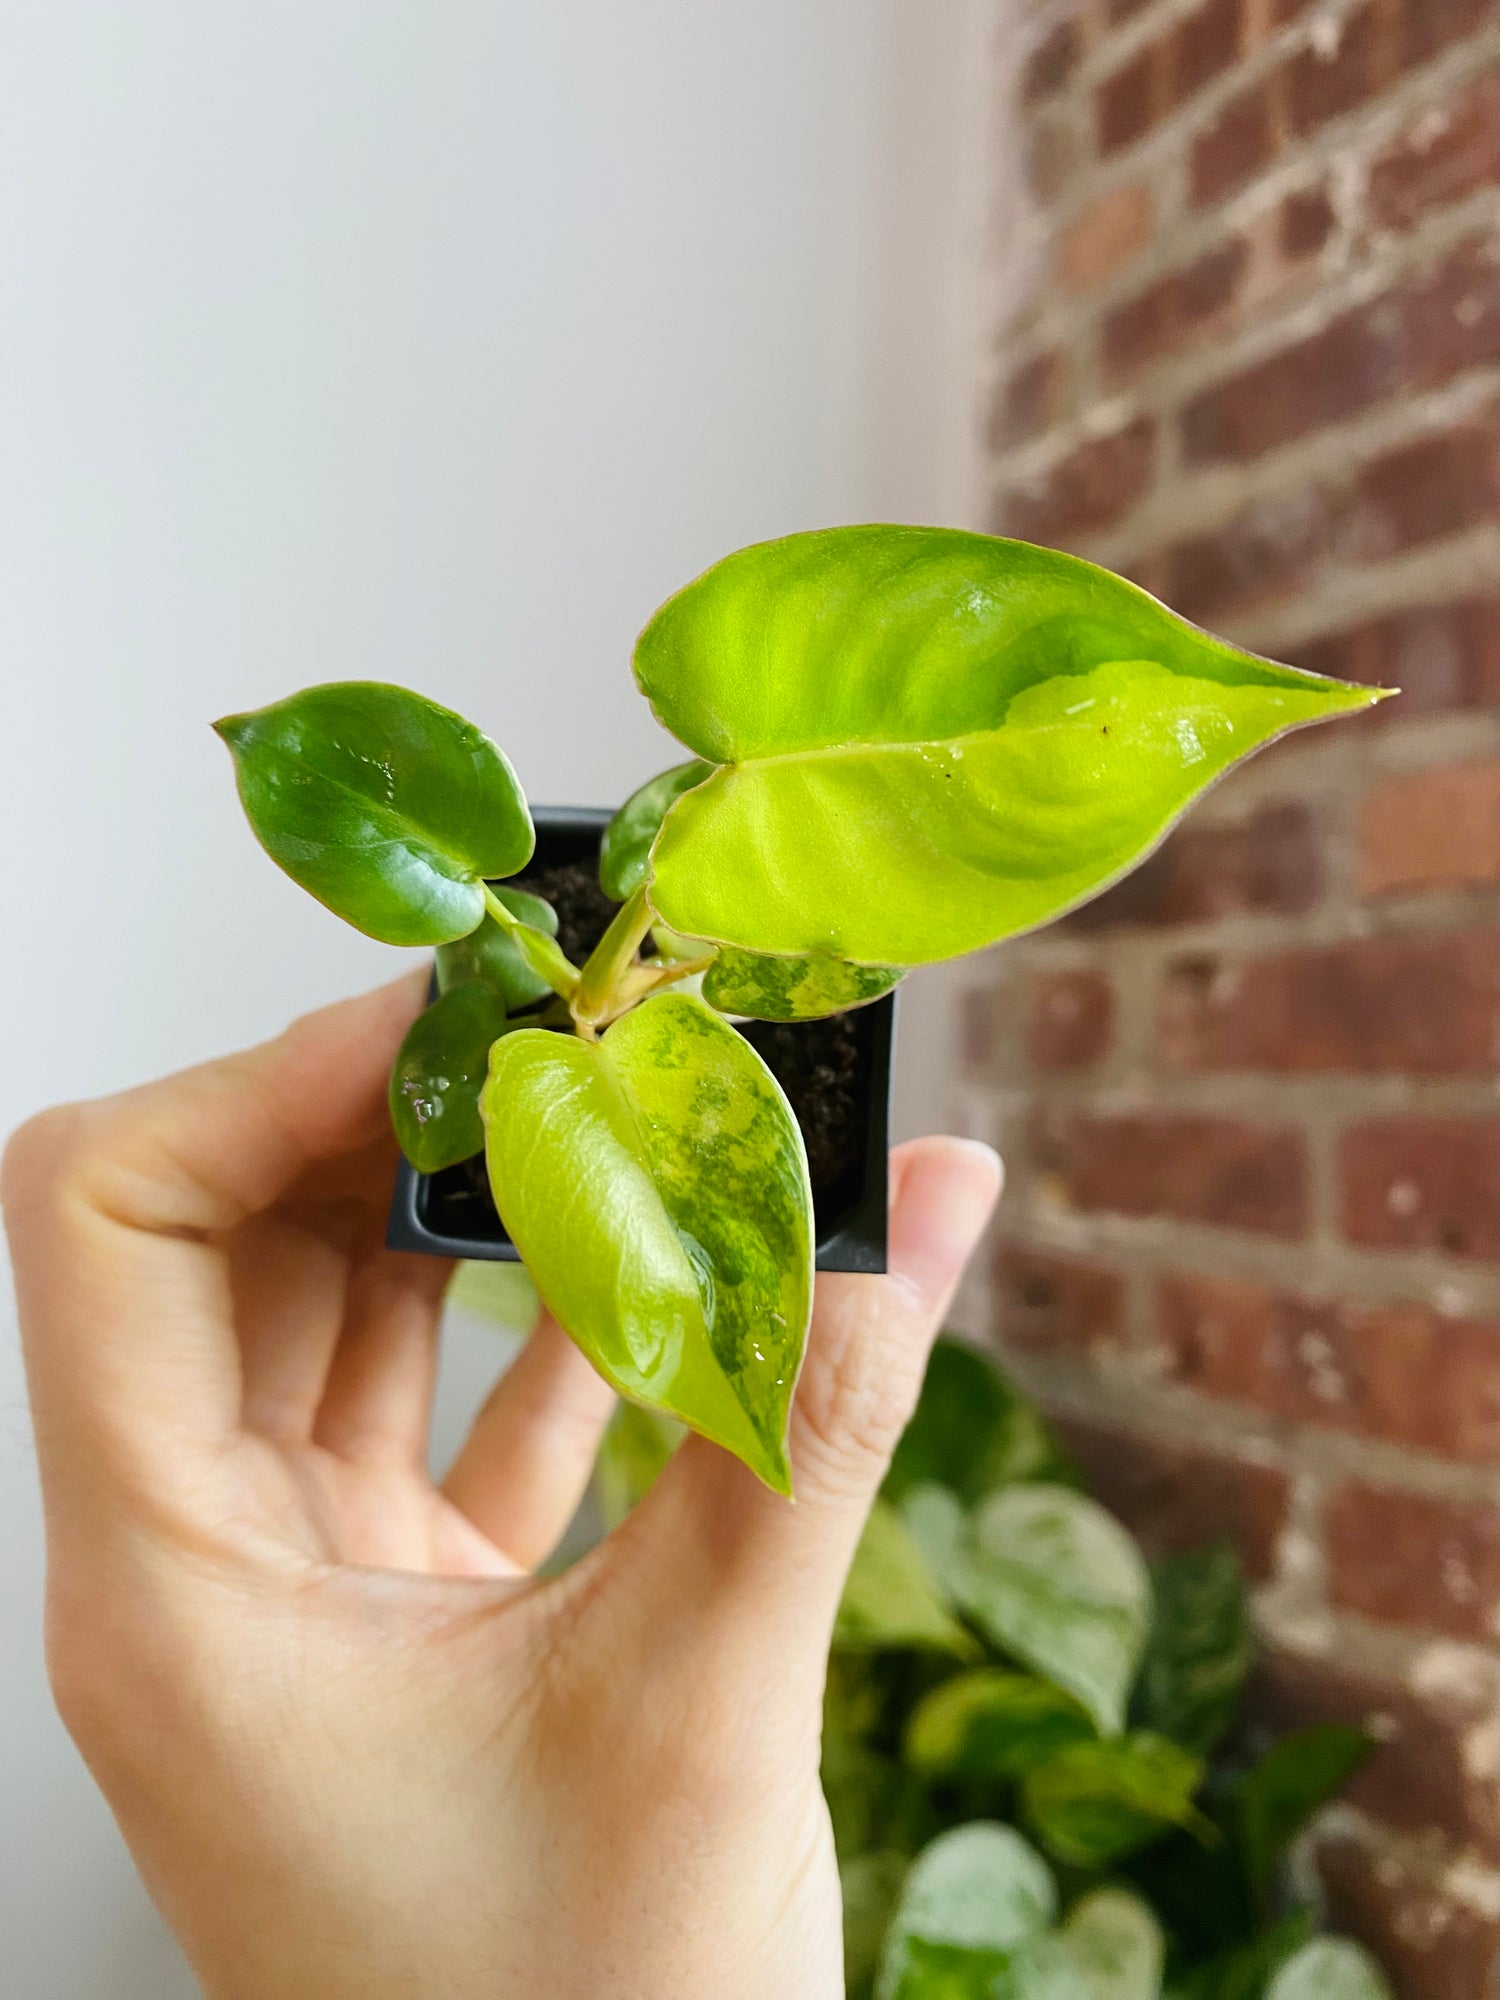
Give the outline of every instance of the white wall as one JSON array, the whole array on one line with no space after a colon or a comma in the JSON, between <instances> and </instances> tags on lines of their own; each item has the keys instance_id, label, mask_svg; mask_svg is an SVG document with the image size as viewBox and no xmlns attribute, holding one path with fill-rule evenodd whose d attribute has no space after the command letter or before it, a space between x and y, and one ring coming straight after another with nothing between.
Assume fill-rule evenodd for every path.
<instances>
[{"instance_id":1,"label":"white wall","mask_svg":"<svg viewBox=\"0 0 1500 2000\"><path fill-rule=\"evenodd\" d=\"M304 1006L390 975L396 956L342 929L275 872L245 830L209 719L325 678L404 680L471 714L505 743L533 798L612 801L667 754L627 674L631 637L662 597L730 547L793 529L858 518L961 519L966 515L972 268L985 113L982 0L166 0L0 0L0 670L4 683L2 1131L46 1100L107 1090L267 1033ZM0 1987L18 2000L170 2000L189 1986L47 1701L39 1657L39 1522L9 1302L0 1353ZM916 1032L907 1045L932 1060L941 1034Z\"/></svg>"}]
</instances>

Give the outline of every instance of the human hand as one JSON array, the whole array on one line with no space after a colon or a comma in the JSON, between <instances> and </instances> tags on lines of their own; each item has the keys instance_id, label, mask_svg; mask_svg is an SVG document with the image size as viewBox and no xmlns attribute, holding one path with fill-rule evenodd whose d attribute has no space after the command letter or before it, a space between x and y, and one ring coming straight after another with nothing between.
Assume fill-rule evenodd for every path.
<instances>
[{"instance_id":1,"label":"human hand","mask_svg":"<svg viewBox=\"0 0 1500 2000\"><path fill-rule=\"evenodd\" d=\"M821 1692L832 1617L865 1514L919 1388L929 1344L999 1189L994 1155L956 1140L917 1141L892 1155L891 1276L822 1278L790 1436L798 1502L788 1506L725 1453L691 1437L625 1525L559 1578L532 1581L585 1487L612 1396L571 1343L545 1317L486 1405L441 1488L425 1472L437 1324L448 1266L382 1248L393 1155L384 1101L388 1065L423 993L425 974L301 1020L273 1044L114 1098L43 1114L11 1142L3 1182L47 1514L49 1663L59 1706L211 2000L791 2000L843 1994L838 1883L818 1774Z\"/></svg>"}]
</instances>

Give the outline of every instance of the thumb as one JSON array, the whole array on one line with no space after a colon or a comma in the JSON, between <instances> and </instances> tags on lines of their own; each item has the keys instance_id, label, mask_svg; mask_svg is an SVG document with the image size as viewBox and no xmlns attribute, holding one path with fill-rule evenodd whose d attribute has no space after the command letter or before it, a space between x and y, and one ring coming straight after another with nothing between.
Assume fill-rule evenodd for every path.
<instances>
[{"instance_id":1,"label":"thumb","mask_svg":"<svg viewBox=\"0 0 1500 2000\"><path fill-rule=\"evenodd\" d=\"M888 1276L832 1276L819 1279L805 1365L794 1403L790 1432L795 1504L770 1492L738 1461L697 1437L687 1440L638 1512L636 1547L648 1559L658 1592L670 1592L661 1629L665 1640L682 1642L684 1619L752 1665L784 1672L794 1656L821 1674L842 1588L862 1527L897 1441L916 1404L931 1347L968 1260L993 1210L1001 1184L1000 1160L989 1147L950 1137L912 1141L893 1152Z\"/></svg>"}]
</instances>

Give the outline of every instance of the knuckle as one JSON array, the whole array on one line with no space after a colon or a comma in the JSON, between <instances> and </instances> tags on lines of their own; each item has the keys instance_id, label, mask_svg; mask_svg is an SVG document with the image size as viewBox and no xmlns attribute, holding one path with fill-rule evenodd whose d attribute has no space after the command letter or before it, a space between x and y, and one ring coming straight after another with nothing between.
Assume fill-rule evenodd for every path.
<instances>
[{"instance_id":1,"label":"knuckle","mask_svg":"<svg viewBox=\"0 0 1500 2000\"><path fill-rule=\"evenodd\" d=\"M920 1356L890 1323L889 1303L872 1287L860 1287L841 1311L836 1336L811 1343L796 1406L801 1470L834 1487L863 1488L884 1467L914 1409L921 1382Z\"/></svg>"},{"instance_id":2,"label":"knuckle","mask_svg":"<svg viewBox=\"0 0 1500 2000\"><path fill-rule=\"evenodd\" d=\"M83 1131L87 1120L86 1107L74 1103L49 1108L28 1119L11 1135L0 1158L0 1201L7 1215L16 1216L49 1197L68 1176L82 1149Z\"/></svg>"}]
</instances>

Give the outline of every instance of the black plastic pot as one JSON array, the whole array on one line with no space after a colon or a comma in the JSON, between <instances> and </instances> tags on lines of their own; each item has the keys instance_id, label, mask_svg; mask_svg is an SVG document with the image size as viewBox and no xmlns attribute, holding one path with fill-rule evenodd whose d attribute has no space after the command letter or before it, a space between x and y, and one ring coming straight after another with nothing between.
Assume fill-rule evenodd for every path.
<instances>
[{"instance_id":1,"label":"black plastic pot","mask_svg":"<svg viewBox=\"0 0 1500 2000\"><path fill-rule=\"evenodd\" d=\"M747 1024L742 1029L778 1075L795 1106L808 1074L825 1068L837 1092L847 1159L839 1171L827 1170L813 1181L818 1270L876 1272L886 1270L887 1152L895 994L827 1023ZM387 1226L388 1247L470 1260L519 1261L494 1205L480 1160L424 1176L401 1160ZM537 850L527 876L580 861L596 868L600 839L611 815L602 809L537 809ZM805 1110L798 1111L806 1133L809 1121ZM810 1146L810 1159L822 1151Z\"/></svg>"}]
</instances>

